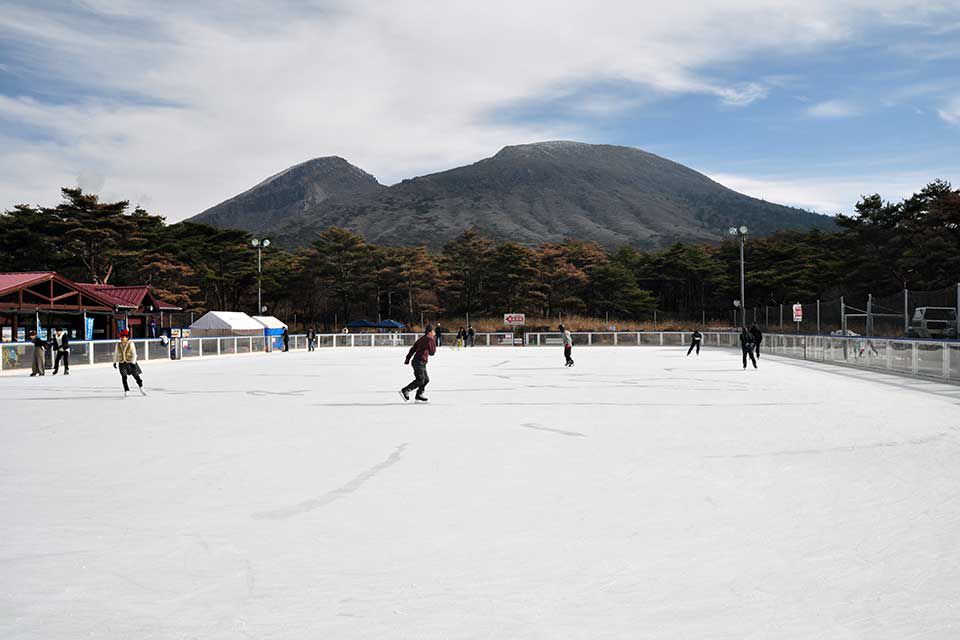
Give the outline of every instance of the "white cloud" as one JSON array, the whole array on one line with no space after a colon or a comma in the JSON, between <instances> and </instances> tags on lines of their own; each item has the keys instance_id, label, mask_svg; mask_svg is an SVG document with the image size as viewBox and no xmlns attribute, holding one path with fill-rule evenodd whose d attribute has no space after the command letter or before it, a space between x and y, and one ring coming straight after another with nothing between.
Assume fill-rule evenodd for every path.
<instances>
[{"instance_id":1,"label":"white cloud","mask_svg":"<svg viewBox=\"0 0 960 640\"><path fill-rule=\"evenodd\" d=\"M774 176L756 177L714 172L707 173L711 179L733 190L771 202L802 208L824 214L853 213L855 205L863 195L878 193L886 200L898 201L919 191L931 180L946 174L933 170L926 173L913 172L909 173L874 174L852 178Z\"/></svg>"},{"instance_id":2,"label":"white cloud","mask_svg":"<svg viewBox=\"0 0 960 640\"><path fill-rule=\"evenodd\" d=\"M806 111L809 116L817 118L844 118L853 117L861 114L861 110L858 106L851 102L843 100L828 100L810 106Z\"/></svg>"},{"instance_id":3,"label":"white cloud","mask_svg":"<svg viewBox=\"0 0 960 640\"><path fill-rule=\"evenodd\" d=\"M950 101L942 108L938 110L939 116L946 122L952 125L960 125L960 96L957 96Z\"/></svg>"},{"instance_id":4,"label":"white cloud","mask_svg":"<svg viewBox=\"0 0 960 640\"><path fill-rule=\"evenodd\" d=\"M576 125L516 123L490 117L504 107L598 79L635 83L657 94L693 93L716 96L721 104L743 107L767 95L762 81L727 83L705 72L772 51L802 55L845 40L872 21L890 21L912 12L897 0L815 1L785 4L763 0L739 0L662 3L612 0L600 6L575 0L423 1L331 0L272 4L268 11L260 1L139 3L89 0L82 5L101 12L92 16L38 8L32 1L7 2L0 16L0 38L25 45L20 59L3 61L12 69L42 77L47 85L83 82L90 98L70 104L41 102L0 95L0 120L32 133L26 140L8 127L0 160L0 207L19 202L52 202L59 186L74 184L78 175L102 176L109 194L149 197L156 211L176 221L236 194L285 167L315 156L339 154L387 182L472 161L519 141L590 137ZM585 113L611 113L631 105L601 96L580 106Z\"/></svg>"}]
</instances>

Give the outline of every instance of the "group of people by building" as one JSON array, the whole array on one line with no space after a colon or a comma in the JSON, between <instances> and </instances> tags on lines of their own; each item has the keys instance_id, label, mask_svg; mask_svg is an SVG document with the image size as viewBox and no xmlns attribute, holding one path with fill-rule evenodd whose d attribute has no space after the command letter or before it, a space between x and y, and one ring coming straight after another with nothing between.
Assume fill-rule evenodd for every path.
<instances>
[{"instance_id":1,"label":"group of people by building","mask_svg":"<svg viewBox=\"0 0 960 640\"><path fill-rule=\"evenodd\" d=\"M34 329L29 332L29 342L33 344L34 348L31 372L30 376L45 376L46 362L46 352L49 347L54 359L54 368L51 374L55 375L59 372L59 368L62 362L64 369L64 375L69 375L69 347L70 341L69 336L62 328L58 327L53 332L49 339L42 339Z\"/></svg>"}]
</instances>

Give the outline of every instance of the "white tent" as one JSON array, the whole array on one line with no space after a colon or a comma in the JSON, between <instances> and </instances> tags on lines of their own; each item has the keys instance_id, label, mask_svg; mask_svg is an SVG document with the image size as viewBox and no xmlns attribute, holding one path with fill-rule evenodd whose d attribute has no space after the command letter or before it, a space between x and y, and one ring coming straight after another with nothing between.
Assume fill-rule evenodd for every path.
<instances>
[{"instance_id":1,"label":"white tent","mask_svg":"<svg viewBox=\"0 0 960 640\"><path fill-rule=\"evenodd\" d=\"M264 336L264 326L245 313L237 312L210 311L190 325L190 335L197 337L224 336Z\"/></svg>"},{"instance_id":2,"label":"white tent","mask_svg":"<svg viewBox=\"0 0 960 640\"><path fill-rule=\"evenodd\" d=\"M261 324L265 329L275 329L280 330L287 329L289 326L273 316L253 316L253 319Z\"/></svg>"}]
</instances>

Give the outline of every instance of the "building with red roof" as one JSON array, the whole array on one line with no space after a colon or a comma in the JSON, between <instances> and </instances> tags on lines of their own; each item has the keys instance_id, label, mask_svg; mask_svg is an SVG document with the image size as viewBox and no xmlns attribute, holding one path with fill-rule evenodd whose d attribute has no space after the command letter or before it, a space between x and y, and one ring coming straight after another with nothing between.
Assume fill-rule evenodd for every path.
<instances>
[{"instance_id":1,"label":"building with red roof","mask_svg":"<svg viewBox=\"0 0 960 640\"><path fill-rule=\"evenodd\" d=\"M84 339L87 335L87 323L92 320L92 332L95 339L115 338L121 328L127 327L134 337L154 337L164 325L164 316L181 309L163 301L146 285L122 286L76 283L52 271L0 273L0 340L16 340L29 329L42 329L61 326L75 339Z\"/></svg>"}]
</instances>

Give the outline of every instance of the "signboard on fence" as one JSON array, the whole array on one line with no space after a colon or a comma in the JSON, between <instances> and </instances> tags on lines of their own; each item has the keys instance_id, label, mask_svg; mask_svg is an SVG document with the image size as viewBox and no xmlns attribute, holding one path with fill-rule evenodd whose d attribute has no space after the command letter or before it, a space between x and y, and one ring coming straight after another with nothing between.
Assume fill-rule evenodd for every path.
<instances>
[{"instance_id":1,"label":"signboard on fence","mask_svg":"<svg viewBox=\"0 0 960 640\"><path fill-rule=\"evenodd\" d=\"M510 314L504 314L504 326L521 326L525 325L525 314L519 313L514 313Z\"/></svg>"},{"instance_id":2,"label":"signboard on fence","mask_svg":"<svg viewBox=\"0 0 960 640\"><path fill-rule=\"evenodd\" d=\"M803 317L803 309L802 304L798 303L793 305L792 309L793 311L793 321L798 323L802 321Z\"/></svg>"}]
</instances>

